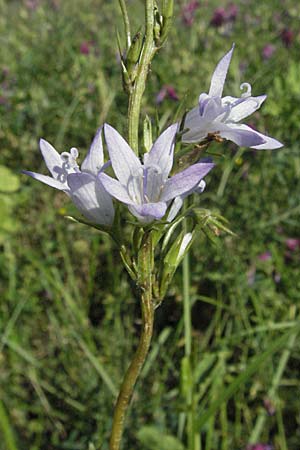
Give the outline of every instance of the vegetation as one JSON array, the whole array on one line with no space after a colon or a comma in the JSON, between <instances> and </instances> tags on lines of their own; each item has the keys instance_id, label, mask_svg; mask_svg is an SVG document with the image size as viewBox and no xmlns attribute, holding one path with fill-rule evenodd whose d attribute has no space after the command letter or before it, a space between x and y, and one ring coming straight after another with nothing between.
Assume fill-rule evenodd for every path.
<instances>
[{"instance_id":1,"label":"vegetation","mask_svg":"<svg viewBox=\"0 0 300 450\"><path fill-rule=\"evenodd\" d=\"M250 120L250 125L284 142L284 149L261 152L238 148L232 143L216 143L209 149L218 167L206 178L207 188L198 199L200 206L225 216L235 236L200 233L183 270L193 306L191 322L183 319L184 293L182 270L177 271L172 288L156 313L155 334L149 358L143 369L128 419L124 446L125 450L200 450L192 444L201 434L202 450L243 450L259 443L270 444L277 450L298 450L300 439L299 365L300 233L299 69L300 40L298 26L300 7L296 0L260 2L256 0L238 1L235 13L230 2L211 0L187 9L187 2L176 2L173 27L166 45L153 62L142 110L161 128L170 123L179 102L184 99L187 108L194 106L200 93L208 91L210 76L217 62L235 41L236 48L226 84L227 93L239 95L239 85L244 81L251 82L253 95L269 94L266 103ZM66 196L21 175L22 168L43 172L44 165L38 149L38 138L45 137L61 152L76 145L82 161L97 127L105 121L126 134L127 97L122 88L115 29L122 35L123 26L117 1L91 0L0 0L1 57L0 62L0 247L0 365L0 450L77 450L107 449L113 407L120 382L136 345L139 328L139 306L114 246L103 234L65 219L75 210ZM134 25L138 31L144 3L134 0L128 3Z\"/></svg>"}]
</instances>

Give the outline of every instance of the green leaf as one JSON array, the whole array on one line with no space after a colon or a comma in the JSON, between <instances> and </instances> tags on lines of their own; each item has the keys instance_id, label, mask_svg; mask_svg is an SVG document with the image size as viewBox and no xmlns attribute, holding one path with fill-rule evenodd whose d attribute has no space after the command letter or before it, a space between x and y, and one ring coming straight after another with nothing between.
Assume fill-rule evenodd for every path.
<instances>
[{"instance_id":1,"label":"green leaf","mask_svg":"<svg viewBox=\"0 0 300 450\"><path fill-rule=\"evenodd\" d=\"M153 426L144 426L138 431L137 436L141 444L143 444L145 449L150 450L171 450L169 449L176 450L185 450L185 448L177 438L169 434L164 433L157 428Z\"/></svg>"}]
</instances>

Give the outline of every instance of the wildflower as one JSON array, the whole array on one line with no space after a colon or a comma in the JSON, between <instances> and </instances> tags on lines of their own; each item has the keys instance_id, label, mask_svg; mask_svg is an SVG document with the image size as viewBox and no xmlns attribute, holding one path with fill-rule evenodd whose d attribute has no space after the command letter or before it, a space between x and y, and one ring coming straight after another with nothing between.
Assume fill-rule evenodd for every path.
<instances>
[{"instance_id":1,"label":"wildflower","mask_svg":"<svg viewBox=\"0 0 300 450\"><path fill-rule=\"evenodd\" d=\"M293 252L300 248L300 239L294 238L288 238L285 240L285 244L288 249L289 250Z\"/></svg>"},{"instance_id":2,"label":"wildflower","mask_svg":"<svg viewBox=\"0 0 300 450\"><path fill-rule=\"evenodd\" d=\"M194 22L194 18L196 10L198 9L200 5L199 1L193 0L191 1L182 7L181 16L183 23L187 26L192 26L193 22Z\"/></svg>"},{"instance_id":3,"label":"wildflower","mask_svg":"<svg viewBox=\"0 0 300 450\"><path fill-rule=\"evenodd\" d=\"M282 41L284 45L288 48L292 45L294 39L294 35L293 31L287 28L286 28L281 32L280 36Z\"/></svg>"},{"instance_id":4,"label":"wildflower","mask_svg":"<svg viewBox=\"0 0 300 450\"><path fill-rule=\"evenodd\" d=\"M234 48L234 45L231 50L220 60L212 76L209 93L202 93L199 98L199 105L187 113L184 126L188 131L183 134L182 141L188 143L198 142L209 136L230 140L240 146L251 147L259 150L280 148L282 145L279 141L264 135L254 130L250 127L244 124L238 123L243 119L257 110L266 98L266 94L254 98L251 94L251 85L248 83L241 84L241 89L247 89L239 98L228 96L222 98L223 88Z\"/></svg>"},{"instance_id":5,"label":"wildflower","mask_svg":"<svg viewBox=\"0 0 300 450\"><path fill-rule=\"evenodd\" d=\"M164 85L157 95L156 98L156 103L159 104L167 97L172 100L176 101L180 100L179 99L175 90L173 86L169 85Z\"/></svg>"},{"instance_id":6,"label":"wildflower","mask_svg":"<svg viewBox=\"0 0 300 450\"><path fill-rule=\"evenodd\" d=\"M265 60L267 60L271 58L274 53L276 49L276 47L271 44L267 44L263 49L262 51L262 55Z\"/></svg>"},{"instance_id":7,"label":"wildflower","mask_svg":"<svg viewBox=\"0 0 300 450\"><path fill-rule=\"evenodd\" d=\"M80 53L84 55L89 55L91 51L91 46L94 44L90 41L83 41L80 45Z\"/></svg>"},{"instance_id":8,"label":"wildflower","mask_svg":"<svg viewBox=\"0 0 300 450\"><path fill-rule=\"evenodd\" d=\"M247 446L246 450L274 450L274 447L271 445L259 443L255 444L251 444Z\"/></svg>"},{"instance_id":9,"label":"wildflower","mask_svg":"<svg viewBox=\"0 0 300 450\"><path fill-rule=\"evenodd\" d=\"M104 159L101 133L103 128L99 128L89 150L87 155L81 165L81 170L77 164L78 152L77 148L71 148L70 152L64 152L60 155L50 143L42 139L40 141L40 149L47 167L51 173L52 177L29 171L22 171L26 174L35 179L64 192L70 197L80 212L89 220L97 224L106 225L111 225L114 218L114 210L112 200L110 196L103 187L98 175L110 163L104 164Z\"/></svg>"},{"instance_id":10,"label":"wildflower","mask_svg":"<svg viewBox=\"0 0 300 450\"><path fill-rule=\"evenodd\" d=\"M267 261L271 259L272 259L272 255L270 251L267 251L263 253L258 256L258 259L261 261Z\"/></svg>"},{"instance_id":11,"label":"wildflower","mask_svg":"<svg viewBox=\"0 0 300 450\"><path fill-rule=\"evenodd\" d=\"M29 10L35 11L39 5L40 1L38 0L26 0L25 3L26 8Z\"/></svg>"},{"instance_id":12,"label":"wildflower","mask_svg":"<svg viewBox=\"0 0 300 450\"><path fill-rule=\"evenodd\" d=\"M220 7L216 8L213 14L210 24L216 27L220 27L221 26L225 23L226 19L226 12L224 8L222 7Z\"/></svg>"},{"instance_id":13,"label":"wildflower","mask_svg":"<svg viewBox=\"0 0 300 450\"><path fill-rule=\"evenodd\" d=\"M198 163L193 165L169 178L168 177L172 168L174 155L174 140L178 125L172 125L159 136L149 152L144 154L144 165L139 159L119 133L112 127L106 124L104 129L107 146L113 168L117 179L114 179L103 173L98 176L108 193L128 206L131 213L141 221L145 223L160 219L164 216L169 205L172 200L191 191L196 188L202 179L213 167L213 163Z\"/></svg>"},{"instance_id":14,"label":"wildflower","mask_svg":"<svg viewBox=\"0 0 300 450\"><path fill-rule=\"evenodd\" d=\"M216 8L211 19L210 24L215 27L217 28L222 26L222 25L227 23L234 22L238 13L238 8L235 4L231 3L225 8L221 7Z\"/></svg>"},{"instance_id":15,"label":"wildflower","mask_svg":"<svg viewBox=\"0 0 300 450\"><path fill-rule=\"evenodd\" d=\"M235 4L231 3L228 5L227 12L227 20L230 21L235 21L236 18L238 13L238 8Z\"/></svg>"}]
</instances>

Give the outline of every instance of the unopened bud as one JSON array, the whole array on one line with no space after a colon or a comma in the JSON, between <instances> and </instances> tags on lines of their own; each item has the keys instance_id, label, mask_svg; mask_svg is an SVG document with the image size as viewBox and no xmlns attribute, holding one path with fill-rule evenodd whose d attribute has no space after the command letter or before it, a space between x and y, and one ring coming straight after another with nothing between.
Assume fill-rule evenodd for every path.
<instances>
[{"instance_id":1,"label":"unopened bud","mask_svg":"<svg viewBox=\"0 0 300 450\"><path fill-rule=\"evenodd\" d=\"M129 74L130 75L131 75L134 68L137 63L138 63L140 56L143 43L143 37L142 32L138 31L133 38L129 49L127 53L126 60L126 67Z\"/></svg>"},{"instance_id":2,"label":"unopened bud","mask_svg":"<svg viewBox=\"0 0 300 450\"><path fill-rule=\"evenodd\" d=\"M166 292L176 270L179 265L189 249L192 243L194 233L185 233L185 235L182 231L174 242L164 258L162 271L161 284L160 294L162 299L165 296Z\"/></svg>"},{"instance_id":3,"label":"unopened bud","mask_svg":"<svg viewBox=\"0 0 300 450\"><path fill-rule=\"evenodd\" d=\"M173 18L174 4L174 0L164 0L163 3L162 10L163 24L162 26L160 39L161 43L162 44L165 40L166 39L172 23Z\"/></svg>"},{"instance_id":4,"label":"unopened bud","mask_svg":"<svg viewBox=\"0 0 300 450\"><path fill-rule=\"evenodd\" d=\"M148 115L146 115L143 125L143 140L144 150L145 152L149 152L151 148L153 143L152 140L152 124L150 119Z\"/></svg>"},{"instance_id":5,"label":"unopened bud","mask_svg":"<svg viewBox=\"0 0 300 450\"><path fill-rule=\"evenodd\" d=\"M163 23L163 17L161 16L157 7L155 7L154 12L154 26L153 30L154 38L156 45L160 46L161 44L161 35Z\"/></svg>"}]
</instances>

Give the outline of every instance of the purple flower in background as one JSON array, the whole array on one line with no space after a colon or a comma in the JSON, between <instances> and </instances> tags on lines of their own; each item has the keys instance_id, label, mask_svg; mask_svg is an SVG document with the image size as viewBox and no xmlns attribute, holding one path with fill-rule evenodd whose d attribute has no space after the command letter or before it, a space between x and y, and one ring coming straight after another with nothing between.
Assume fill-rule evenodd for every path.
<instances>
[{"instance_id":1,"label":"purple flower in background","mask_svg":"<svg viewBox=\"0 0 300 450\"><path fill-rule=\"evenodd\" d=\"M83 41L80 46L80 53L85 55L89 55L91 51L91 42L87 41Z\"/></svg>"},{"instance_id":2,"label":"purple flower in background","mask_svg":"<svg viewBox=\"0 0 300 450\"><path fill-rule=\"evenodd\" d=\"M80 212L89 220L95 223L103 225L111 225L114 218L114 210L112 200L110 196L103 187L97 175L109 164L104 165L104 160L102 140L102 128L99 128L93 141L86 157L82 163L80 169L77 163L78 151L76 148L71 148L70 152L64 152L60 155L50 143L42 139L40 141L40 149L47 167L52 177L29 171L23 171L23 173L28 175L39 181L64 192L70 197Z\"/></svg>"},{"instance_id":3,"label":"purple flower in background","mask_svg":"<svg viewBox=\"0 0 300 450\"><path fill-rule=\"evenodd\" d=\"M224 8L223 7L219 7L217 8L216 8L213 14L213 16L210 22L212 26L218 27L222 26L225 23L226 19L226 12Z\"/></svg>"},{"instance_id":4,"label":"purple flower in background","mask_svg":"<svg viewBox=\"0 0 300 450\"><path fill-rule=\"evenodd\" d=\"M191 1L182 7L181 16L183 23L188 26L192 26L193 22L194 22L194 18L196 10L198 9L200 5L199 1L193 0Z\"/></svg>"},{"instance_id":5,"label":"purple flower in background","mask_svg":"<svg viewBox=\"0 0 300 450\"><path fill-rule=\"evenodd\" d=\"M199 142L210 135L232 141L240 146L251 147L259 150L280 148L283 145L277 140L258 132L247 125L238 123L242 120L257 110L266 98L266 94L254 98L251 94L251 85L248 83L241 84L240 88L247 90L238 98L228 96L222 97L223 89L234 47L220 60L213 74L208 95L205 93L200 94L198 105L186 114L184 128L189 130L182 135L182 142L189 143Z\"/></svg>"},{"instance_id":6,"label":"purple flower in background","mask_svg":"<svg viewBox=\"0 0 300 450\"><path fill-rule=\"evenodd\" d=\"M276 47L275 46L271 44L266 44L268 45L265 45L262 51L262 55L265 60L266 60L270 59L273 55L276 49Z\"/></svg>"},{"instance_id":7,"label":"purple flower in background","mask_svg":"<svg viewBox=\"0 0 300 450\"><path fill-rule=\"evenodd\" d=\"M227 8L226 13L228 22L229 21L235 21L236 18L238 13L238 8L236 4L230 3Z\"/></svg>"},{"instance_id":8,"label":"purple flower in background","mask_svg":"<svg viewBox=\"0 0 300 450\"><path fill-rule=\"evenodd\" d=\"M117 180L103 173L99 174L99 178L109 194L127 205L131 213L142 222L146 223L163 218L171 201L197 188L203 177L213 168L214 164L210 163L197 163L168 179L173 164L174 152L174 141L177 130L178 124L170 125L158 138L149 152L144 154L144 163L142 163L119 133L112 127L106 124L104 128L106 142L112 165Z\"/></svg>"},{"instance_id":9,"label":"purple flower in background","mask_svg":"<svg viewBox=\"0 0 300 450\"><path fill-rule=\"evenodd\" d=\"M288 238L287 240L286 238L285 244L288 249L289 250L293 252L300 248L300 239L294 238Z\"/></svg>"},{"instance_id":10,"label":"purple flower in background","mask_svg":"<svg viewBox=\"0 0 300 450\"><path fill-rule=\"evenodd\" d=\"M272 257L272 256L270 251L267 251L263 253L258 256L258 259L261 261L267 261L273 258Z\"/></svg>"},{"instance_id":11,"label":"purple flower in background","mask_svg":"<svg viewBox=\"0 0 300 450\"><path fill-rule=\"evenodd\" d=\"M156 103L159 104L167 97L172 100L178 101L179 99L173 86L169 85L164 85L159 92L156 97Z\"/></svg>"},{"instance_id":12,"label":"purple flower in background","mask_svg":"<svg viewBox=\"0 0 300 450\"><path fill-rule=\"evenodd\" d=\"M271 445L259 443L255 444L251 444L246 447L246 450L274 450L274 447Z\"/></svg>"},{"instance_id":13,"label":"purple flower in background","mask_svg":"<svg viewBox=\"0 0 300 450\"><path fill-rule=\"evenodd\" d=\"M238 12L238 8L235 4L231 3L225 8L223 7L219 7L215 9L213 15L211 19L210 24L215 27L220 27L226 23L232 22L236 19Z\"/></svg>"},{"instance_id":14,"label":"purple flower in background","mask_svg":"<svg viewBox=\"0 0 300 450\"><path fill-rule=\"evenodd\" d=\"M286 28L281 32L280 36L282 41L284 45L288 48L292 45L294 38L294 34L292 30Z\"/></svg>"},{"instance_id":15,"label":"purple flower in background","mask_svg":"<svg viewBox=\"0 0 300 450\"><path fill-rule=\"evenodd\" d=\"M36 10L39 5L40 1L41 0L26 0L25 3L26 8L33 11Z\"/></svg>"}]
</instances>

